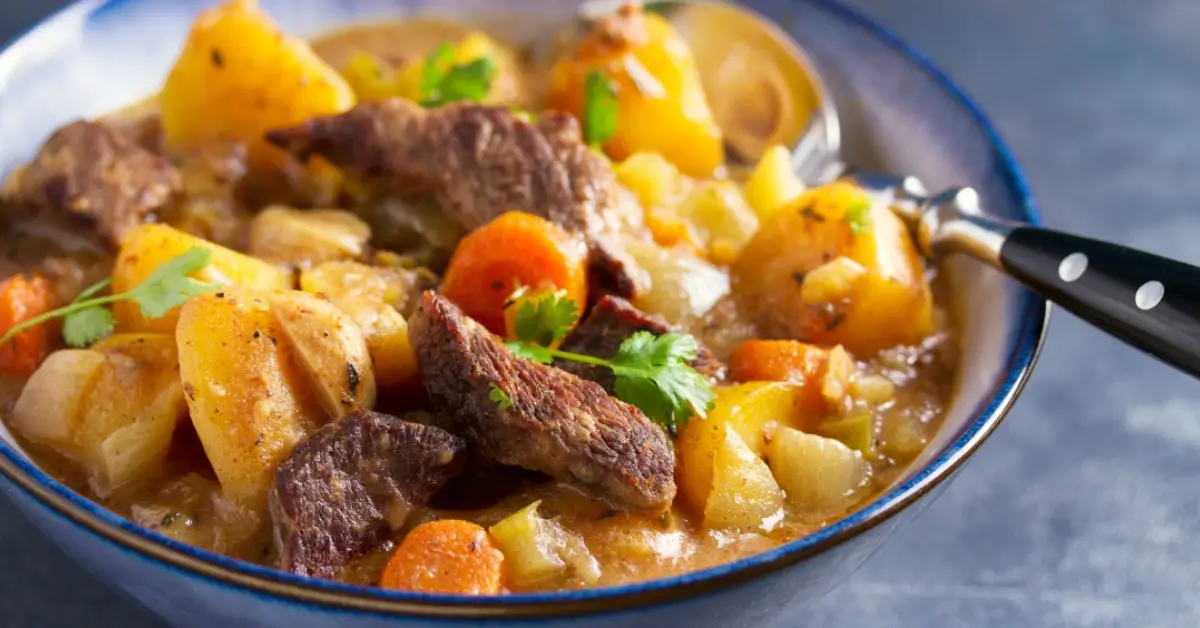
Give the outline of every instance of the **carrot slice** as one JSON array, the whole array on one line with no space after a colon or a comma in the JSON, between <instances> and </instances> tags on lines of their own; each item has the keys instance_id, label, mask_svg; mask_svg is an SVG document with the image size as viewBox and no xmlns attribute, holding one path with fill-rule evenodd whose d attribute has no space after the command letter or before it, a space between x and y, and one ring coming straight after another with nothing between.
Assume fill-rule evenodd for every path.
<instances>
[{"instance_id":1,"label":"carrot slice","mask_svg":"<svg viewBox=\"0 0 1200 628\"><path fill-rule=\"evenodd\" d=\"M421 524L409 532L386 566L379 585L387 589L434 593L476 595L488 595L500 593L504 574L504 557L484 528L470 522L461 520L439 520Z\"/></svg>"},{"instance_id":2,"label":"carrot slice","mask_svg":"<svg viewBox=\"0 0 1200 628\"><path fill-rule=\"evenodd\" d=\"M586 252L582 245L556 225L542 218L526 213L511 211L503 214L467 236L460 242L451 259L440 290L443 294L462 308L464 312L496 334L503 334L505 329L504 304L518 286L537 288L552 287L563 290L583 308L587 298Z\"/></svg>"},{"instance_id":3,"label":"carrot slice","mask_svg":"<svg viewBox=\"0 0 1200 628\"><path fill-rule=\"evenodd\" d=\"M48 311L53 307L53 293L49 282L39 274L35 273L29 276L18 274L7 279L0 286L0 337L17 325ZM48 342L47 324L43 323L30 328L13 336L6 344L0 347L0 372L27 378L36 370L46 355Z\"/></svg>"},{"instance_id":4,"label":"carrot slice","mask_svg":"<svg viewBox=\"0 0 1200 628\"><path fill-rule=\"evenodd\" d=\"M821 390L822 379L828 363L829 351L817 346L794 340L750 340L739 345L731 354L729 364L731 378L737 381L771 381L790 382L801 386L803 391L799 398L803 410L809 415L817 415L825 409L825 403Z\"/></svg>"}]
</instances>

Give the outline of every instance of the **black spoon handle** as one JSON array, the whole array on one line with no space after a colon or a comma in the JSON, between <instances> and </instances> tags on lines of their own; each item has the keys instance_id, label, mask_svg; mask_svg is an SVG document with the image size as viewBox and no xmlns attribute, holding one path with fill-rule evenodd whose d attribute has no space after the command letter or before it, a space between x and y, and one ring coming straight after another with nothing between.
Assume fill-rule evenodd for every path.
<instances>
[{"instance_id":1,"label":"black spoon handle","mask_svg":"<svg viewBox=\"0 0 1200 628\"><path fill-rule=\"evenodd\" d=\"M1200 268L1131 248L1036 227L1022 226L1011 229L1001 246L999 260L1006 271L1047 298L1116 337L1194 376L1200 376Z\"/></svg>"},{"instance_id":2,"label":"black spoon handle","mask_svg":"<svg viewBox=\"0 0 1200 628\"><path fill-rule=\"evenodd\" d=\"M1200 268L1132 248L1042 228L992 219L979 212L977 195L970 189L956 189L922 200L917 236L925 252L959 251L991 263L1055 303L1123 341L1194 376L1200 377Z\"/></svg>"}]
</instances>

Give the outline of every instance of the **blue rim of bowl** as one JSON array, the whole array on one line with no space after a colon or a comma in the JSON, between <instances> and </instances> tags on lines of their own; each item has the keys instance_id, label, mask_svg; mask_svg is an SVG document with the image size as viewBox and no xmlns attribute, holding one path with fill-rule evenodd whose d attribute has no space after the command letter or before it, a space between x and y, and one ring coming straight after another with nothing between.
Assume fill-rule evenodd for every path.
<instances>
[{"instance_id":1,"label":"blue rim of bowl","mask_svg":"<svg viewBox=\"0 0 1200 628\"><path fill-rule=\"evenodd\" d=\"M1003 380L996 385L991 398L976 408L976 420L935 459L906 482L886 492L847 517L813 533L751 557L694 572L633 584L562 592L483 597L408 593L308 578L229 558L174 541L125 519L87 499L46 474L4 442L0 440L0 472L31 497L90 532L171 568L224 585L335 609L386 615L468 619L498 618L513 619L615 612L670 602L743 583L794 564L874 528L910 505L946 479L983 443L1005 417L1026 384L1043 345L1051 313L1048 302L1023 289ZM1010 192L1016 196L1027 223L1041 224L1039 212L1021 169L983 111L932 61L863 13L836 0L792 0L815 4L859 27L918 65L973 118L990 142L997 165ZM123 0L85 0L69 6L19 35L0 55L0 75L4 74L5 63L31 35L58 27L63 20L113 8Z\"/></svg>"}]
</instances>

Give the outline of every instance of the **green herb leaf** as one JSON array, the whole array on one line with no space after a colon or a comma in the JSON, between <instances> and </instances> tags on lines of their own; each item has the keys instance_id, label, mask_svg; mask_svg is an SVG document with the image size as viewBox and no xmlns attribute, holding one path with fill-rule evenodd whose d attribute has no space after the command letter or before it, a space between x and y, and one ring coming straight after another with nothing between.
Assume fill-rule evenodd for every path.
<instances>
[{"instance_id":1,"label":"green herb leaf","mask_svg":"<svg viewBox=\"0 0 1200 628\"><path fill-rule=\"evenodd\" d=\"M506 344L507 348L516 356L543 364L550 364L553 362L554 354L550 349L536 344L519 341L508 341Z\"/></svg>"},{"instance_id":2,"label":"green herb leaf","mask_svg":"<svg viewBox=\"0 0 1200 628\"><path fill-rule=\"evenodd\" d=\"M847 224L854 235L861 235L869 231L871 224L871 201L864 199L850 206L843 215L843 219Z\"/></svg>"},{"instance_id":3,"label":"green herb leaf","mask_svg":"<svg viewBox=\"0 0 1200 628\"><path fill-rule=\"evenodd\" d=\"M582 129L585 142L593 146L602 144L613 137L617 130L617 92L614 84L599 70L592 70L586 77Z\"/></svg>"},{"instance_id":4,"label":"green herb leaf","mask_svg":"<svg viewBox=\"0 0 1200 628\"><path fill-rule=\"evenodd\" d=\"M557 291L532 300L525 300L518 309L514 321L514 329L517 340L544 346L549 346L565 337L579 317L579 309L574 300L567 297L565 291Z\"/></svg>"},{"instance_id":5,"label":"green herb leaf","mask_svg":"<svg viewBox=\"0 0 1200 628\"><path fill-rule=\"evenodd\" d=\"M442 43L426 58L420 84L420 98L422 103L431 100L435 95L453 60L454 45L448 43Z\"/></svg>"},{"instance_id":6,"label":"green herb leaf","mask_svg":"<svg viewBox=\"0 0 1200 628\"><path fill-rule=\"evenodd\" d=\"M651 420L661 425L673 435L677 434L678 427L694 416L704 417L713 404L715 395L705 378L688 364L697 357L699 347L695 338L687 334L673 332L657 336L645 331L638 332L623 341L616 355L610 360L545 347L562 337L578 315L574 302L556 293L523 305L518 314L516 329L519 339L505 344L516 356L549 365L556 358L607 367L616 375L614 392L619 399L637 407Z\"/></svg>"},{"instance_id":7,"label":"green herb leaf","mask_svg":"<svg viewBox=\"0 0 1200 628\"><path fill-rule=\"evenodd\" d=\"M191 297L218 289L218 284L199 281L188 276L207 266L212 252L207 248L194 247L159 266L140 284L127 293L127 298L137 303L143 315L148 318L160 318L173 309L183 304Z\"/></svg>"},{"instance_id":8,"label":"green herb leaf","mask_svg":"<svg viewBox=\"0 0 1200 628\"><path fill-rule=\"evenodd\" d=\"M64 318L63 338L71 347L81 347L89 345L111 333L115 322L111 312L101 306L121 301L135 301L146 318L159 318L194 296L217 289L217 285L192 279L188 275L208 266L210 250L194 247L159 266L140 284L127 292L104 296L94 296L111 284L111 279L106 279L87 288L69 305L42 314L12 327L0 340L1 347L16 335L30 328L56 318Z\"/></svg>"},{"instance_id":9,"label":"green herb leaf","mask_svg":"<svg viewBox=\"0 0 1200 628\"><path fill-rule=\"evenodd\" d=\"M73 302L79 302L90 298L107 288L112 284L112 278L110 277L99 281L86 288L75 298Z\"/></svg>"},{"instance_id":10,"label":"green herb leaf","mask_svg":"<svg viewBox=\"0 0 1200 628\"><path fill-rule=\"evenodd\" d=\"M94 306L67 314L64 318L62 330L62 335L67 344L74 348L83 348L89 346L111 334L115 326L115 320L111 311L103 306Z\"/></svg>"},{"instance_id":11,"label":"green herb leaf","mask_svg":"<svg viewBox=\"0 0 1200 628\"><path fill-rule=\"evenodd\" d=\"M454 48L449 44L442 44L427 58L420 87L421 105L428 107L434 107L461 100L482 101L487 97L497 70L496 64L491 58L485 57L478 58L466 64L452 65Z\"/></svg>"},{"instance_id":12,"label":"green herb leaf","mask_svg":"<svg viewBox=\"0 0 1200 628\"><path fill-rule=\"evenodd\" d=\"M490 385L489 399L497 404L500 410L505 410L513 406L513 402L506 392L501 389L495 384Z\"/></svg>"},{"instance_id":13,"label":"green herb leaf","mask_svg":"<svg viewBox=\"0 0 1200 628\"><path fill-rule=\"evenodd\" d=\"M651 419L674 433L693 416L704 418L716 397L704 377L689 366L688 362L697 356L698 344L693 336L673 332L657 336L641 331L625 340L613 360L612 370L616 376L616 391L619 398L640 408Z\"/></svg>"}]
</instances>

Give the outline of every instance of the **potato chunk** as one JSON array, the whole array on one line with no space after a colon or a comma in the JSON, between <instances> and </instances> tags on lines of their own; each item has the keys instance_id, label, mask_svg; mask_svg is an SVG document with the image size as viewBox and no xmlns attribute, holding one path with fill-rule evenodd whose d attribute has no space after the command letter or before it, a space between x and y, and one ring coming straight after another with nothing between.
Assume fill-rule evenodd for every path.
<instances>
[{"instance_id":1,"label":"potato chunk","mask_svg":"<svg viewBox=\"0 0 1200 628\"><path fill-rule=\"evenodd\" d=\"M376 385L374 371L362 333L341 310L327 301L301 291L286 291L273 294L270 300L271 310L298 360L313 384L330 420L335 420L356 409L375 407Z\"/></svg>"},{"instance_id":2,"label":"potato chunk","mask_svg":"<svg viewBox=\"0 0 1200 628\"><path fill-rule=\"evenodd\" d=\"M763 332L774 337L792 338L824 345L842 344L855 355L865 356L890 346L917 343L933 330L931 293L920 258L905 226L883 202L875 202L851 182L841 181L805 192L801 197L771 212L732 268L733 289L745 314L763 323ZM808 303L817 294L833 294L828 290L801 289L809 273L840 257L853 261L866 272L855 272L851 286L830 303Z\"/></svg>"},{"instance_id":3,"label":"potato chunk","mask_svg":"<svg viewBox=\"0 0 1200 628\"><path fill-rule=\"evenodd\" d=\"M113 274L113 293L124 292L137 286L162 264L194 247L207 248L211 253L209 265L191 276L197 279L222 285L261 289L292 287L292 278L290 274L262 261L201 239L168 226L159 224L144 224L132 231L120 248ZM160 318L150 320L143 317L137 304L130 301L121 301L113 304L117 332L141 332L174 333L179 316L179 308Z\"/></svg>"},{"instance_id":4,"label":"potato chunk","mask_svg":"<svg viewBox=\"0 0 1200 628\"><path fill-rule=\"evenodd\" d=\"M368 266L352 262L329 262L302 273L300 281L302 289L307 292L323 294L336 306L350 317L351 321L359 328L366 343L374 367L376 383L380 388L391 388L412 380L417 372L416 358L409 342L407 321L393 305L406 299L410 286L407 280L395 269Z\"/></svg>"},{"instance_id":5,"label":"potato chunk","mask_svg":"<svg viewBox=\"0 0 1200 628\"><path fill-rule=\"evenodd\" d=\"M168 76L159 97L164 139L169 147L180 148L218 139L250 142L252 155L273 151L260 138L266 130L296 124L315 116L339 113L355 105L354 94L342 77L313 52L305 41L283 33L269 17L260 11L255 0L232 0L199 15L193 24L183 49Z\"/></svg>"},{"instance_id":6,"label":"potato chunk","mask_svg":"<svg viewBox=\"0 0 1200 628\"><path fill-rule=\"evenodd\" d=\"M79 463L86 470L91 488L102 497L127 484L154 477L167 453L176 424L186 415L174 338L166 334L124 334L109 337L88 350L65 350L52 353L32 377L14 406L10 419L11 426L30 439L50 447Z\"/></svg>"},{"instance_id":7,"label":"potato chunk","mask_svg":"<svg viewBox=\"0 0 1200 628\"><path fill-rule=\"evenodd\" d=\"M683 500L697 510L703 509L717 481L714 477L714 460L725 443L725 427L729 427L737 433L742 447L757 457L766 452L767 430L775 425L798 426L807 405L802 385L783 382L753 382L739 385L716 388L717 397L713 408L705 419L693 419L685 425L676 443L677 464L676 475L679 493Z\"/></svg>"},{"instance_id":8,"label":"potato chunk","mask_svg":"<svg viewBox=\"0 0 1200 628\"><path fill-rule=\"evenodd\" d=\"M776 145L767 150L760 159L753 173L744 186L744 193L748 203L762 221L773 215L774 211L787 202L797 198L805 191L805 185L794 172L791 161L791 155L787 148L781 145Z\"/></svg>"},{"instance_id":9,"label":"potato chunk","mask_svg":"<svg viewBox=\"0 0 1200 628\"><path fill-rule=\"evenodd\" d=\"M289 454L297 442L327 420L327 414L283 329L271 311L272 292L234 289L197 296L183 306L176 335L183 385L194 426L224 491L233 496L253 501L265 500L267 488L279 463Z\"/></svg>"},{"instance_id":10,"label":"potato chunk","mask_svg":"<svg viewBox=\"0 0 1200 628\"><path fill-rule=\"evenodd\" d=\"M174 338L168 334L122 334L109 337L96 344L92 350L106 357L107 362L89 392L90 401L84 418L75 436L76 444L84 454L83 462L90 472L93 488L101 495L128 483L145 478L157 471L167 453L176 424L186 416L187 410L180 378L178 356Z\"/></svg>"},{"instance_id":11,"label":"potato chunk","mask_svg":"<svg viewBox=\"0 0 1200 628\"><path fill-rule=\"evenodd\" d=\"M704 526L710 529L732 528L746 530L770 529L773 525L772 520L781 514L784 499L783 494L766 463L749 448L732 425L726 423L720 432L712 463L712 490L708 497L704 512Z\"/></svg>"},{"instance_id":12,"label":"potato chunk","mask_svg":"<svg viewBox=\"0 0 1200 628\"><path fill-rule=\"evenodd\" d=\"M621 160L637 152L659 153L686 174L698 177L708 176L725 161L721 130L716 123L708 102L693 55L685 40L664 17L654 14L643 14L640 7L627 7L604 19L598 28L582 39L571 53L559 59L551 70L547 98L548 108L570 113L583 120L589 74L596 71L614 84L617 97L616 135L604 145L605 152L614 159Z\"/></svg>"}]
</instances>

